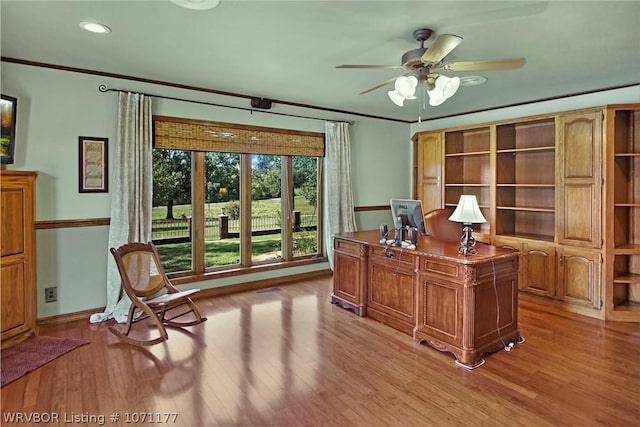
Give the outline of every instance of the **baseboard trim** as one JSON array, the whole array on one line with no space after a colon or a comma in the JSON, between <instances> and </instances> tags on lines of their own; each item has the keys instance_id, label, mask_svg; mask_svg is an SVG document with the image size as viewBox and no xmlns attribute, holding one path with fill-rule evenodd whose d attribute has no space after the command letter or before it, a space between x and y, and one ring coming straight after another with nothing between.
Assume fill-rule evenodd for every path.
<instances>
[{"instance_id":1,"label":"baseboard trim","mask_svg":"<svg viewBox=\"0 0 640 427\"><path fill-rule=\"evenodd\" d=\"M306 280L333 275L332 269L325 269L297 274L230 285L214 288L204 289L195 295L193 299L200 299L256 290L272 287L276 285L280 286L303 280ZM82 320L88 321L91 314L104 312L105 306L71 313L56 315L39 319L36 322L36 328L46 325L59 325Z\"/></svg>"},{"instance_id":2,"label":"baseboard trim","mask_svg":"<svg viewBox=\"0 0 640 427\"><path fill-rule=\"evenodd\" d=\"M330 268L320 270L285 276L231 285L214 288L202 289L199 293L194 296L194 299L213 297L248 291L252 291L271 287L275 285L284 285L302 280L306 280L333 275Z\"/></svg>"},{"instance_id":3,"label":"baseboard trim","mask_svg":"<svg viewBox=\"0 0 640 427\"><path fill-rule=\"evenodd\" d=\"M89 309L81 311L63 314L37 319L37 327L48 325L62 324L82 320L88 320L90 316L95 313L103 313L106 307L96 307L98 308Z\"/></svg>"}]
</instances>

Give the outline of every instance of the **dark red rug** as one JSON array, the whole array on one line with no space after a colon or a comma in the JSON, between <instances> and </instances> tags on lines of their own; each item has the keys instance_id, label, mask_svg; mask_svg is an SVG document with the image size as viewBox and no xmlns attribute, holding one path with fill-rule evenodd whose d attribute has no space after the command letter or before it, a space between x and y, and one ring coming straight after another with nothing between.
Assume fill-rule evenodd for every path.
<instances>
[{"instance_id":1,"label":"dark red rug","mask_svg":"<svg viewBox=\"0 0 640 427\"><path fill-rule=\"evenodd\" d=\"M74 339L40 336L32 335L24 341L1 351L0 369L1 387L11 382L57 358L70 351L89 343L89 341Z\"/></svg>"}]
</instances>

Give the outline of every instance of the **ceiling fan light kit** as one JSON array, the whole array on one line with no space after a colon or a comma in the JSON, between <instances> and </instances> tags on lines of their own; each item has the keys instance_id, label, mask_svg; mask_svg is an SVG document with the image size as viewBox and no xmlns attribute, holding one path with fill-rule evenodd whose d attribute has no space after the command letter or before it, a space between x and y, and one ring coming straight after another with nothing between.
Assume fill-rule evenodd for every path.
<instances>
[{"instance_id":1,"label":"ceiling fan light kit","mask_svg":"<svg viewBox=\"0 0 640 427\"><path fill-rule=\"evenodd\" d=\"M392 102L398 106L401 107L403 106L405 99L402 95L401 95L395 90L391 91L388 91L388 95Z\"/></svg>"},{"instance_id":2,"label":"ceiling fan light kit","mask_svg":"<svg viewBox=\"0 0 640 427\"><path fill-rule=\"evenodd\" d=\"M456 93L460 86L460 77L454 77L451 78L443 75L441 75L436 78L433 89L427 91L429 98L429 104L432 106L438 106L451 97Z\"/></svg>"},{"instance_id":3,"label":"ceiling fan light kit","mask_svg":"<svg viewBox=\"0 0 640 427\"><path fill-rule=\"evenodd\" d=\"M435 88L431 90L426 91L429 97L429 105L434 106L438 106L445 102L447 98L445 97L443 93Z\"/></svg>"},{"instance_id":4,"label":"ceiling fan light kit","mask_svg":"<svg viewBox=\"0 0 640 427\"><path fill-rule=\"evenodd\" d=\"M396 79L395 86L395 90L402 95L406 99L415 99L415 93L418 82L417 78L414 76L402 76Z\"/></svg>"},{"instance_id":5,"label":"ceiling fan light kit","mask_svg":"<svg viewBox=\"0 0 640 427\"><path fill-rule=\"evenodd\" d=\"M397 78L394 84L396 90L388 91L388 95L391 100L397 105L402 107L405 99L416 99L415 94L416 88L418 84L418 79L414 76L402 76Z\"/></svg>"},{"instance_id":6,"label":"ceiling fan light kit","mask_svg":"<svg viewBox=\"0 0 640 427\"><path fill-rule=\"evenodd\" d=\"M447 99L451 97L456 93L460 86L460 77L452 77L452 78L442 75L437 78L435 83L436 89L440 90Z\"/></svg>"},{"instance_id":7,"label":"ceiling fan light kit","mask_svg":"<svg viewBox=\"0 0 640 427\"><path fill-rule=\"evenodd\" d=\"M341 65L336 68L403 69L410 74L390 79L360 93L365 94L394 82L395 89L388 92L389 98L397 105L402 107L406 99L414 99L417 85L424 82L431 106L436 106L441 104L456 93L460 86L471 86L481 84L488 80L483 76L450 77L435 73L442 70L449 71L504 70L520 68L526 63L524 58L476 61L463 61L444 63L445 57L462 42L463 38L452 34L440 34L429 47L424 48L424 42L432 36L434 31L428 28L422 28L414 31L412 36L420 43L420 47L406 52L401 57L402 65Z\"/></svg>"}]
</instances>

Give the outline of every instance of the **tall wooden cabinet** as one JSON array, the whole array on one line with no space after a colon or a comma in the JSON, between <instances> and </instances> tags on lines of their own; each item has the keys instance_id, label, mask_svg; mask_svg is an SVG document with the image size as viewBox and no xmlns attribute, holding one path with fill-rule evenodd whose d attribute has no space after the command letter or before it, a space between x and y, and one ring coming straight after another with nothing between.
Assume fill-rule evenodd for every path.
<instances>
[{"instance_id":1,"label":"tall wooden cabinet","mask_svg":"<svg viewBox=\"0 0 640 427\"><path fill-rule=\"evenodd\" d=\"M424 133L418 134L414 146L414 182L421 184L415 188L417 199L422 200L425 212L438 208L442 205L442 163L443 159L442 154L442 135L439 131L434 133Z\"/></svg>"},{"instance_id":2,"label":"tall wooden cabinet","mask_svg":"<svg viewBox=\"0 0 640 427\"><path fill-rule=\"evenodd\" d=\"M593 309L595 317L605 317L601 294L602 282L601 277L602 251L604 244L602 237L602 194L604 189L602 156L603 146L602 124L604 119L603 109L598 110L562 114L557 118L558 146L556 175L557 183L557 213L556 239L558 245L557 270L558 298L576 308ZM592 314L588 310L583 314ZM597 250L581 249L592 248Z\"/></svg>"},{"instance_id":3,"label":"tall wooden cabinet","mask_svg":"<svg viewBox=\"0 0 640 427\"><path fill-rule=\"evenodd\" d=\"M602 126L603 112L599 110L585 113L562 114L558 118L558 138L559 144L557 177L558 183L557 187L558 193L557 201L558 209L558 243L586 247L601 248L603 244L601 234L601 198L603 182L602 177Z\"/></svg>"},{"instance_id":4,"label":"tall wooden cabinet","mask_svg":"<svg viewBox=\"0 0 640 427\"><path fill-rule=\"evenodd\" d=\"M414 196L422 199L426 210L455 206L460 194L476 194L487 223L473 226L476 238L500 246L514 248L521 251L519 285L520 291L549 299L572 311L599 318L640 322L640 103L592 108L416 134L414 152L423 154L417 160L416 170L441 171L440 180L433 173L427 178L432 182L442 182L442 201L438 206L436 198L423 199L424 190L416 190ZM414 189L425 188L425 175L416 174ZM438 163L433 166L421 165L420 161ZM442 152L443 158L428 154Z\"/></svg>"},{"instance_id":5,"label":"tall wooden cabinet","mask_svg":"<svg viewBox=\"0 0 640 427\"><path fill-rule=\"evenodd\" d=\"M35 331L36 315L35 237L34 220L35 186L36 172L1 170L0 175L0 276L0 308L1 348L6 348L25 339Z\"/></svg>"}]
</instances>

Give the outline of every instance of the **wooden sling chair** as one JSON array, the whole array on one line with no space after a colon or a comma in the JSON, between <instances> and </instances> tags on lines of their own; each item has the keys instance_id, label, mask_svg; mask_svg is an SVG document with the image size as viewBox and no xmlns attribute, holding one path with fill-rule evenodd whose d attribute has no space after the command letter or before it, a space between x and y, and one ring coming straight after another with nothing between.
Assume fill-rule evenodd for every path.
<instances>
[{"instance_id":1,"label":"wooden sling chair","mask_svg":"<svg viewBox=\"0 0 640 427\"><path fill-rule=\"evenodd\" d=\"M172 285L167 277L154 244L150 243L131 243L123 245L118 248L110 248L121 277L122 288L132 303L128 313L127 321L123 328L111 325L108 329L125 342L140 346L155 344L167 340L168 336L165 326L182 327L195 325L203 322L207 319L202 316L190 297L200 289L180 291ZM154 339L138 339L133 336L148 335L139 331L131 332L139 328L133 328L134 324L148 318L156 325L160 336ZM174 320L183 316L187 316L184 320L178 321Z\"/></svg>"}]
</instances>

